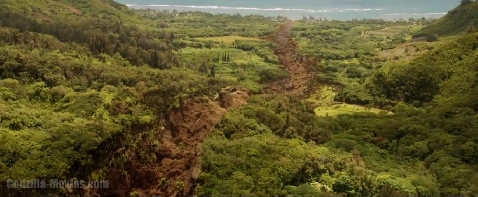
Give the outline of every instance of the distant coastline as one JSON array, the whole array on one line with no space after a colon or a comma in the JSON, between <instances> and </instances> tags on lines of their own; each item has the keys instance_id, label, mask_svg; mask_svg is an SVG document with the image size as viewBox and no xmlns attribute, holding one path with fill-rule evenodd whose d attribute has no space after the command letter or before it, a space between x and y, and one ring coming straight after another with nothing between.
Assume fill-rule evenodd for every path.
<instances>
[{"instance_id":1,"label":"distant coastline","mask_svg":"<svg viewBox=\"0 0 478 197\"><path fill-rule=\"evenodd\" d=\"M265 16L284 16L295 20L310 16L318 18L325 18L341 20L345 20L367 18L376 18L389 20L415 18L419 18L423 17L428 18L438 18L446 14L448 12L432 12L422 13L418 12L414 13L398 12L393 12L389 10L378 8L373 9L371 8L348 8L316 9L294 8L267 8L245 7L222 6L206 5L147 5L125 4L129 7L135 9L148 9L166 10L189 11L200 11L215 14L239 14L244 15L257 14Z\"/></svg>"}]
</instances>

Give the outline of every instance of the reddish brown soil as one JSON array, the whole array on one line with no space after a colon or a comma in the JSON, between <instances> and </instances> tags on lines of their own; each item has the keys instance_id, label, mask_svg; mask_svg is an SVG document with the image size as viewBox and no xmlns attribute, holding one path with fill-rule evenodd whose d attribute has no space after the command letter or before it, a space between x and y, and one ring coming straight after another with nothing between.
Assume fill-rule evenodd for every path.
<instances>
[{"instance_id":1,"label":"reddish brown soil","mask_svg":"<svg viewBox=\"0 0 478 197\"><path fill-rule=\"evenodd\" d=\"M314 75L310 68L315 65L318 61L313 58L300 56L297 55L297 45L291 37L290 34L295 21L288 21L279 28L277 32L266 39L276 44L277 45L275 52L284 68L289 74L289 78L280 81L276 81L265 85L263 90L267 93L272 94L276 93L289 94L307 97L312 91L314 84L308 85Z\"/></svg>"},{"instance_id":2,"label":"reddish brown soil","mask_svg":"<svg viewBox=\"0 0 478 197\"><path fill-rule=\"evenodd\" d=\"M91 193L100 193L102 197L109 193L119 197L128 197L133 190L142 196L149 196L153 195L164 196L188 196L193 194L195 186L196 180L199 176L201 171L201 156L200 151L203 140L214 131L215 125L219 123L221 119L228 109L245 104L250 94L248 90L232 88L228 88L221 93L217 99L213 100L206 98L198 98L192 99L184 103L180 109L171 111L164 123L164 128L158 127L157 132L160 133L158 141L160 150L155 153L157 161L147 164L137 162L137 156L132 156L126 167L127 174L113 169L110 172L110 189L107 191L91 191ZM130 154L136 154L127 151Z\"/></svg>"}]
</instances>

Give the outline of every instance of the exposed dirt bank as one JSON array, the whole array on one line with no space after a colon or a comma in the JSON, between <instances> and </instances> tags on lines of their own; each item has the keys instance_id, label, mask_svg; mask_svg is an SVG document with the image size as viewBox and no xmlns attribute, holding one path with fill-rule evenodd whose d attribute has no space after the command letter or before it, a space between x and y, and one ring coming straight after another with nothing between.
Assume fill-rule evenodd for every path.
<instances>
[{"instance_id":1,"label":"exposed dirt bank","mask_svg":"<svg viewBox=\"0 0 478 197\"><path fill-rule=\"evenodd\" d=\"M264 92L271 94L276 93L291 94L303 97L307 97L312 91L316 85L310 83L311 80L315 75L311 68L319 61L309 57L305 57L297 55L297 45L291 37L291 32L295 21L288 21L278 29L277 32L266 39L276 44L275 54L277 55L285 71L289 72L289 78L264 85Z\"/></svg>"},{"instance_id":2,"label":"exposed dirt bank","mask_svg":"<svg viewBox=\"0 0 478 197\"><path fill-rule=\"evenodd\" d=\"M99 190L90 192L106 196L112 195L120 197L129 197L132 191L140 196L149 196L153 195L162 196L189 196L193 194L197 178L199 177L201 170L201 146L204 139L214 131L215 125L219 123L221 119L226 113L228 109L245 104L250 94L247 89L225 88L216 99L202 98L195 98L187 101L178 109L172 110L166 118L164 123L164 127L158 127L159 139L158 138L159 151L155 152L156 161L146 164L138 161L138 156L130 156L131 160L126 165L126 172L116 171L112 170L109 177L110 183L110 189L106 191Z\"/></svg>"}]
</instances>

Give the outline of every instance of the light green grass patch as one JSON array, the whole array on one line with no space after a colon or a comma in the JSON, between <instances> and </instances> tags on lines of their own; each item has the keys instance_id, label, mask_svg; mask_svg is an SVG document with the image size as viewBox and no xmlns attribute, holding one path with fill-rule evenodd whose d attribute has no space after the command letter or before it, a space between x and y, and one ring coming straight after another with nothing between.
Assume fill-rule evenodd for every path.
<instances>
[{"instance_id":1,"label":"light green grass patch","mask_svg":"<svg viewBox=\"0 0 478 197\"><path fill-rule=\"evenodd\" d=\"M419 25L412 25L411 28L412 33L413 32L417 32L421 30L424 26L421 24L417 24Z\"/></svg>"},{"instance_id":2,"label":"light green grass patch","mask_svg":"<svg viewBox=\"0 0 478 197\"><path fill-rule=\"evenodd\" d=\"M342 62L346 64L360 64L360 60L357 58L353 58L351 59L343 60Z\"/></svg>"},{"instance_id":3,"label":"light green grass patch","mask_svg":"<svg viewBox=\"0 0 478 197\"><path fill-rule=\"evenodd\" d=\"M301 49L303 49L307 47L308 40L304 38L297 38L293 40L298 44L298 48Z\"/></svg>"},{"instance_id":4,"label":"light green grass patch","mask_svg":"<svg viewBox=\"0 0 478 197\"><path fill-rule=\"evenodd\" d=\"M364 112L370 112L379 114L378 113L382 110L371 108L367 108L362 106L349 104L332 104L334 105L317 107L314 111L318 116L336 116L342 114L350 114Z\"/></svg>"},{"instance_id":5,"label":"light green grass patch","mask_svg":"<svg viewBox=\"0 0 478 197\"><path fill-rule=\"evenodd\" d=\"M416 25L400 25L398 26L386 27L386 28L378 30L370 31L367 33L369 34L377 36L390 36L394 34L409 30L411 27L412 31L414 29Z\"/></svg>"},{"instance_id":6,"label":"light green grass patch","mask_svg":"<svg viewBox=\"0 0 478 197\"><path fill-rule=\"evenodd\" d=\"M230 44L234 43L236 40L251 41L264 41L258 38L249 37L233 36L222 36L220 37L214 37L196 38L196 39L200 41L213 41L221 43Z\"/></svg>"},{"instance_id":7,"label":"light green grass patch","mask_svg":"<svg viewBox=\"0 0 478 197\"><path fill-rule=\"evenodd\" d=\"M311 97L306 100L310 102L311 102L319 106L326 106L331 105L336 94L336 92L334 92L333 88L329 86L322 86L320 90L316 92L317 93L311 96Z\"/></svg>"},{"instance_id":8,"label":"light green grass patch","mask_svg":"<svg viewBox=\"0 0 478 197\"><path fill-rule=\"evenodd\" d=\"M249 51L243 51L239 49L233 48L214 48L210 49L204 48L200 49L188 47L181 50L181 54L180 56L183 61L190 62L194 61L195 62L199 62L203 60L211 59L215 57L220 57L225 53L223 52L228 52L230 56L230 61L239 64L245 64L252 65L255 69L260 70L268 68L278 68L280 66L269 63L264 62L264 59L259 56L253 52Z\"/></svg>"},{"instance_id":9,"label":"light green grass patch","mask_svg":"<svg viewBox=\"0 0 478 197\"><path fill-rule=\"evenodd\" d=\"M380 113L382 110L374 108L368 108L363 106L341 103L334 102L334 98L337 93L335 92L333 88L328 86L324 86L316 94L306 100L319 106L313 110L319 116L336 116L342 114L350 114L364 112Z\"/></svg>"},{"instance_id":10,"label":"light green grass patch","mask_svg":"<svg viewBox=\"0 0 478 197\"><path fill-rule=\"evenodd\" d=\"M236 80L240 82L238 83L255 93L259 93L262 87L260 81L261 79L259 75L260 71L267 69L279 68L279 66L274 64L264 62L263 59L254 53L249 51L243 51L239 49L231 48L214 48L210 49L204 48L201 49L188 47L181 50L180 59L184 62L194 63L209 62L206 60L221 56L225 51L229 52L231 60L231 64L219 63L215 68L215 76L218 78L230 80Z\"/></svg>"}]
</instances>

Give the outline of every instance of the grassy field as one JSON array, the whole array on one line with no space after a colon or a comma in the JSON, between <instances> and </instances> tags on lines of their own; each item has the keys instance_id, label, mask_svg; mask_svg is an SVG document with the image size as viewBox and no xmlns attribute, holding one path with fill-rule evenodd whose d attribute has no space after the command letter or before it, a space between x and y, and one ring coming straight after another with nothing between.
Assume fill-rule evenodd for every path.
<instances>
[{"instance_id":1,"label":"grassy field","mask_svg":"<svg viewBox=\"0 0 478 197\"><path fill-rule=\"evenodd\" d=\"M365 107L357 105L345 104L333 104L335 105L318 107L314 109L315 113L319 116L336 116L342 114L350 114L362 112L367 112L378 113L382 110L372 108L368 109Z\"/></svg>"},{"instance_id":2,"label":"grassy field","mask_svg":"<svg viewBox=\"0 0 478 197\"><path fill-rule=\"evenodd\" d=\"M217 78L239 81L240 84L254 92L259 92L262 87L260 81L261 79L258 73L265 69L279 69L279 66L274 64L264 62L263 58L252 52L233 48L214 48L210 49L204 48L201 49L188 47L181 50L181 54L180 57L181 61L191 63L210 62L206 60L222 55L226 50L230 55L231 61L229 64L223 63L219 63L215 68L215 74Z\"/></svg>"},{"instance_id":3,"label":"grassy field","mask_svg":"<svg viewBox=\"0 0 478 197\"><path fill-rule=\"evenodd\" d=\"M378 36L390 36L394 34L409 30L410 30L413 32L420 30L422 27L422 25L401 25L397 26L388 27L379 30L369 31L368 34Z\"/></svg>"},{"instance_id":4,"label":"grassy field","mask_svg":"<svg viewBox=\"0 0 478 197\"><path fill-rule=\"evenodd\" d=\"M185 61L189 61L189 62L193 61L198 60L198 57L209 58L220 56L225 52L229 52L231 61L237 64L250 64L255 65L253 66L257 68L266 67L276 67L278 66L269 63L265 63L264 60L253 52L249 51L244 51L239 49L233 48L214 48L210 49L204 48L201 49L188 47L181 50L181 58Z\"/></svg>"},{"instance_id":5,"label":"grassy field","mask_svg":"<svg viewBox=\"0 0 478 197\"><path fill-rule=\"evenodd\" d=\"M392 49L384 50L379 52L380 57L382 57L386 58L390 60L394 60L395 57L396 59L395 60L404 60L408 61L422 54L441 46L442 45L447 44L457 38L455 37L457 36L446 36L448 37L443 37L439 39L439 41L432 42L420 41L415 41L417 42L410 41L402 44Z\"/></svg>"},{"instance_id":6,"label":"grassy field","mask_svg":"<svg viewBox=\"0 0 478 197\"><path fill-rule=\"evenodd\" d=\"M412 59L418 55L421 54L427 50L425 46L423 50L419 50L422 48L420 47L415 47L418 46L412 43L405 43L392 49L384 50L379 52L379 55L386 58L390 60L407 60L407 61ZM420 44L417 45L421 46Z\"/></svg>"},{"instance_id":7,"label":"grassy field","mask_svg":"<svg viewBox=\"0 0 478 197\"><path fill-rule=\"evenodd\" d=\"M383 110L373 108L369 108L357 105L348 104L344 103L338 103L333 101L336 94L333 88L325 86L312 97L307 100L319 106L313 109L318 116L336 116L342 114L350 114L362 112L367 112L378 113Z\"/></svg>"},{"instance_id":8,"label":"grassy field","mask_svg":"<svg viewBox=\"0 0 478 197\"><path fill-rule=\"evenodd\" d=\"M387 27L383 29L371 31L368 32L368 34L379 36L389 36L394 34L397 33L408 30L411 27L404 25L399 25L401 26L397 26Z\"/></svg>"},{"instance_id":9,"label":"grassy field","mask_svg":"<svg viewBox=\"0 0 478 197\"><path fill-rule=\"evenodd\" d=\"M333 101L333 97L334 98L336 94L333 89L334 88L327 86L322 87L322 88L309 98L306 100L308 101L315 104L319 106L325 106L332 105Z\"/></svg>"},{"instance_id":10,"label":"grassy field","mask_svg":"<svg viewBox=\"0 0 478 197\"><path fill-rule=\"evenodd\" d=\"M262 41L261 39L257 38L248 37L236 36L222 36L220 37L214 37L196 38L196 39L200 41L213 41L226 44L231 44L235 42L233 41L239 40L256 41Z\"/></svg>"}]
</instances>

